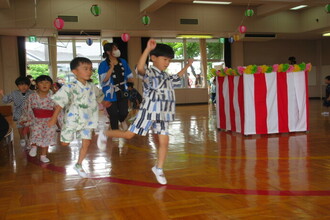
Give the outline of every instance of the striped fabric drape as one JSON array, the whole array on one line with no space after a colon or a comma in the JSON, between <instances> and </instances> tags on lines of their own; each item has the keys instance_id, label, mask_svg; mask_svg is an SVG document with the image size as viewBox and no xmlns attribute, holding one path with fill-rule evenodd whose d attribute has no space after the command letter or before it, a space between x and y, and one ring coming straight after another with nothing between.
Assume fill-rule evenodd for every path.
<instances>
[{"instance_id":1,"label":"striped fabric drape","mask_svg":"<svg viewBox=\"0 0 330 220\"><path fill-rule=\"evenodd\" d=\"M242 133L246 135L255 134L263 134L308 131L308 74L304 71L299 72L278 72L254 74L243 74L243 76L229 76L217 78L217 118L218 128Z\"/></svg>"}]
</instances>

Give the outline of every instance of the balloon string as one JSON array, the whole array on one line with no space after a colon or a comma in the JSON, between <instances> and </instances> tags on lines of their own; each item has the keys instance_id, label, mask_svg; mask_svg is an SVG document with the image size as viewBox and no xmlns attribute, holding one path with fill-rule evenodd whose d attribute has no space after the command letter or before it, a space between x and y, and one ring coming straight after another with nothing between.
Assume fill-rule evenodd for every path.
<instances>
[{"instance_id":1,"label":"balloon string","mask_svg":"<svg viewBox=\"0 0 330 220\"><path fill-rule=\"evenodd\" d=\"M251 0L249 0L249 1L244 12L243 18L242 18L240 23L237 28L236 27L235 33L239 32L239 30L238 32L239 28L243 23L246 18L245 14L246 10L248 10L250 6L251 2Z\"/></svg>"}]
</instances>

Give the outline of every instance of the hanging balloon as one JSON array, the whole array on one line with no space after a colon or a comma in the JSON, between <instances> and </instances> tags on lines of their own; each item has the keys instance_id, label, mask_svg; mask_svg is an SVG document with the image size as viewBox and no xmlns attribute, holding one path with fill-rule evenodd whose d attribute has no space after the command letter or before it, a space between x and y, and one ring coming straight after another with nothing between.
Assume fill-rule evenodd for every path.
<instances>
[{"instance_id":1,"label":"hanging balloon","mask_svg":"<svg viewBox=\"0 0 330 220\"><path fill-rule=\"evenodd\" d=\"M110 43L106 40L103 40L102 42L102 46L106 45L104 44Z\"/></svg>"},{"instance_id":2,"label":"hanging balloon","mask_svg":"<svg viewBox=\"0 0 330 220\"><path fill-rule=\"evenodd\" d=\"M93 5L92 5L90 9L91 13L95 16L99 16L101 12L101 8L96 4L95 4Z\"/></svg>"},{"instance_id":3,"label":"hanging balloon","mask_svg":"<svg viewBox=\"0 0 330 220\"><path fill-rule=\"evenodd\" d=\"M254 13L253 9L247 9L245 12L245 16L248 16L249 17L254 15Z\"/></svg>"},{"instance_id":4,"label":"hanging balloon","mask_svg":"<svg viewBox=\"0 0 330 220\"><path fill-rule=\"evenodd\" d=\"M242 33L242 34L246 32L246 26L242 25L240 26L239 27L239 32Z\"/></svg>"},{"instance_id":5,"label":"hanging balloon","mask_svg":"<svg viewBox=\"0 0 330 220\"><path fill-rule=\"evenodd\" d=\"M142 17L142 23L145 25L149 25L150 23L150 17L145 15L145 16Z\"/></svg>"},{"instance_id":6,"label":"hanging balloon","mask_svg":"<svg viewBox=\"0 0 330 220\"><path fill-rule=\"evenodd\" d=\"M235 42L238 41L239 41L240 37L238 34L235 34L233 37Z\"/></svg>"},{"instance_id":7,"label":"hanging balloon","mask_svg":"<svg viewBox=\"0 0 330 220\"><path fill-rule=\"evenodd\" d=\"M219 42L223 44L224 42L224 38L219 38Z\"/></svg>"},{"instance_id":8,"label":"hanging balloon","mask_svg":"<svg viewBox=\"0 0 330 220\"><path fill-rule=\"evenodd\" d=\"M56 18L54 21L54 26L57 30L61 30L64 26L64 20L60 18Z\"/></svg>"},{"instance_id":9,"label":"hanging balloon","mask_svg":"<svg viewBox=\"0 0 330 220\"><path fill-rule=\"evenodd\" d=\"M232 37L231 37L228 39L229 43L233 43L234 42L234 38Z\"/></svg>"},{"instance_id":10,"label":"hanging balloon","mask_svg":"<svg viewBox=\"0 0 330 220\"><path fill-rule=\"evenodd\" d=\"M89 46L91 46L93 44L93 40L91 38L87 38L86 40L86 44Z\"/></svg>"},{"instance_id":11,"label":"hanging balloon","mask_svg":"<svg viewBox=\"0 0 330 220\"><path fill-rule=\"evenodd\" d=\"M122 41L127 42L129 41L130 37L130 35L126 33L123 33L121 36Z\"/></svg>"},{"instance_id":12,"label":"hanging balloon","mask_svg":"<svg viewBox=\"0 0 330 220\"><path fill-rule=\"evenodd\" d=\"M330 13L330 4L327 4L325 7L325 11L328 13Z\"/></svg>"}]
</instances>

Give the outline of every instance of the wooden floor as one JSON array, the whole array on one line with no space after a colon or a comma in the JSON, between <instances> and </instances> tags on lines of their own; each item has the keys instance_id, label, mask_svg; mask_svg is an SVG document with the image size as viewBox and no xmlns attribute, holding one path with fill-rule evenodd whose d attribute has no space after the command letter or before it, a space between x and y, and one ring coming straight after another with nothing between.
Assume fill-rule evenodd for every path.
<instances>
[{"instance_id":1,"label":"wooden floor","mask_svg":"<svg viewBox=\"0 0 330 220\"><path fill-rule=\"evenodd\" d=\"M107 147L97 147L95 138L83 165L90 175L89 179L81 179L72 168L77 159L78 151L78 143L74 143L69 147L51 146L49 156L51 163L42 165L37 159L28 157L26 151L20 147L16 133L14 145L14 159L0 166L0 219L111 219L138 220L185 219L189 220L230 219L330 219L330 117L321 116L322 107L319 100L310 100L310 132L270 135L244 136L240 134L216 130L215 108L211 105L178 106L176 120L171 125L170 148L165 168L168 185L162 186L157 183L150 169L155 161L157 142L152 135L145 137L135 137L131 140L108 141Z\"/></svg>"}]
</instances>

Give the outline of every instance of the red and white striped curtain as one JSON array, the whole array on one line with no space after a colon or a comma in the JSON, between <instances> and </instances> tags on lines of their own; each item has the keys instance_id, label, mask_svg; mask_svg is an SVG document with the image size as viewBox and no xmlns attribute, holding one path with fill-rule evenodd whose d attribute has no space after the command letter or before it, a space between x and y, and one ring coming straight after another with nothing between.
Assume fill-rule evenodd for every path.
<instances>
[{"instance_id":1,"label":"red and white striped curtain","mask_svg":"<svg viewBox=\"0 0 330 220\"><path fill-rule=\"evenodd\" d=\"M304 71L299 72L278 72L254 74L244 74L241 76L235 76L217 77L217 116L218 128L242 133L246 135L255 134L263 134L308 131L308 74Z\"/></svg>"}]
</instances>

